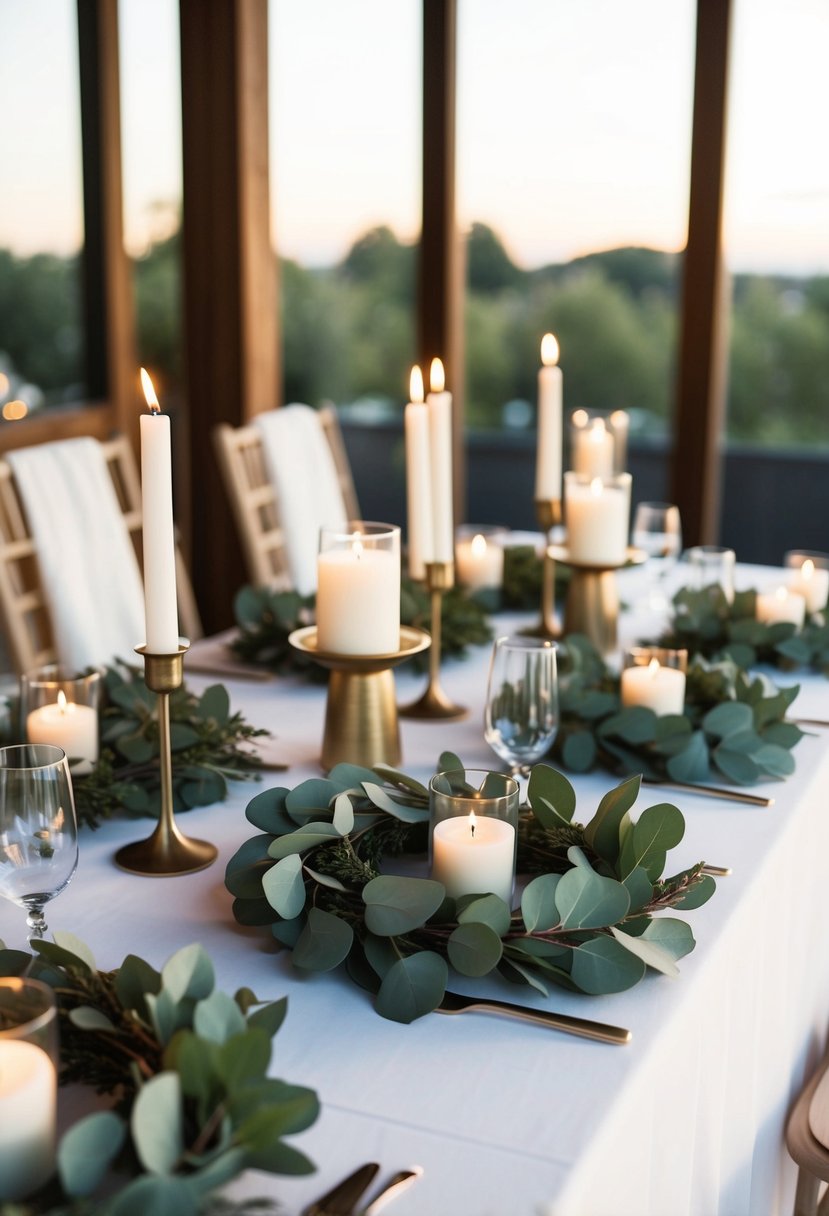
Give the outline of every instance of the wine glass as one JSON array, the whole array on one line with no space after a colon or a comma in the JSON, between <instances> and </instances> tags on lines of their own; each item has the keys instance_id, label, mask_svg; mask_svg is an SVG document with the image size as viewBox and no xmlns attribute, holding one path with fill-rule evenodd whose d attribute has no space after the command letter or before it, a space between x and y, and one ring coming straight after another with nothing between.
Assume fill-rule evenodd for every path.
<instances>
[{"instance_id":1,"label":"wine glass","mask_svg":"<svg viewBox=\"0 0 829 1216\"><path fill-rule=\"evenodd\" d=\"M485 737L488 744L501 759L509 764L513 775L527 776L532 765L546 754L555 739L559 723L557 664L557 649L555 643L537 638L508 636L495 640L491 659L485 713Z\"/></svg>"},{"instance_id":2,"label":"wine glass","mask_svg":"<svg viewBox=\"0 0 829 1216\"><path fill-rule=\"evenodd\" d=\"M77 823L68 761L62 748L46 744L27 744L0 748L0 895L26 908L30 939L43 937L47 928L43 913L44 905L66 887L75 872L78 859Z\"/></svg>"},{"instance_id":3,"label":"wine glass","mask_svg":"<svg viewBox=\"0 0 829 1216\"><path fill-rule=\"evenodd\" d=\"M682 539L679 509L676 505L662 502L640 502L635 510L632 532L632 545L644 551L648 557L648 569L656 574L656 586L652 588L647 601L649 608L664 609L668 607L668 599L664 589L664 581L678 560L682 547Z\"/></svg>"}]
</instances>

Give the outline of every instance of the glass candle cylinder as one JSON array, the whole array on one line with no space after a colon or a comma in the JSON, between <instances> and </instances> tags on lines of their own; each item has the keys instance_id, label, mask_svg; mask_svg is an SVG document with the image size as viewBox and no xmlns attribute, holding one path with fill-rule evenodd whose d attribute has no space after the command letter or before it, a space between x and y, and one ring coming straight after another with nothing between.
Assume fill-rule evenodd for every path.
<instances>
[{"instance_id":1,"label":"glass candle cylinder","mask_svg":"<svg viewBox=\"0 0 829 1216\"><path fill-rule=\"evenodd\" d=\"M571 416L570 423L570 462L572 471L589 478L610 478L614 471L614 437L603 415L591 414L584 410L575 410Z\"/></svg>"},{"instance_id":2,"label":"glass candle cylinder","mask_svg":"<svg viewBox=\"0 0 829 1216\"><path fill-rule=\"evenodd\" d=\"M433 878L442 883L451 898L457 899L470 894L495 894L511 906L515 872L519 799L519 786L515 779L502 773L479 770L457 770L435 774L430 784L430 831Z\"/></svg>"},{"instance_id":3,"label":"glass candle cylinder","mask_svg":"<svg viewBox=\"0 0 829 1216\"><path fill-rule=\"evenodd\" d=\"M653 647L637 647L626 650L623 657L623 667L620 679L620 696L623 707L644 706L661 715L683 713L686 683L687 651Z\"/></svg>"},{"instance_id":4,"label":"glass candle cylinder","mask_svg":"<svg viewBox=\"0 0 829 1216\"><path fill-rule=\"evenodd\" d=\"M503 542L508 530L501 527L477 525L464 525L455 530L455 562L457 582L470 590L501 589L503 582L504 558Z\"/></svg>"},{"instance_id":5,"label":"glass candle cylinder","mask_svg":"<svg viewBox=\"0 0 829 1216\"><path fill-rule=\"evenodd\" d=\"M604 480L570 471L565 474L565 518L569 558L577 565L612 568L624 564L626 558L629 526L631 479L630 473L623 473Z\"/></svg>"},{"instance_id":6,"label":"glass candle cylinder","mask_svg":"<svg viewBox=\"0 0 829 1216\"><path fill-rule=\"evenodd\" d=\"M53 1173L54 1164L58 1051L57 1042L57 1008L54 993L46 984L26 978L0 978L0 1176L3 1199L22 1199L43 1185Z\"/></svg>"},{"instance_id":7,"label":"glass candle cylinder","mask_svg":"<svg viewBox=\"0 0 829 1216\"><path fill-rule=\"evenodd\" d=\"M25 673L21 681L21 707L23 732L28 742L50 744L62 748L68 758L72 772L78 775L91 771L99 758L99 711L102 681L100 671L82 674L53 663Z\"/></svg>"},{"instance_id":8,"label":"glass candle cylinder","mask_svg":"<svg viewBox=\"0 0 829 1216\"><path fill-rule=\"evenodd\" d=\"M349 521L343 528L322 528L318 568L318 584L316 608L318 649L323 652L347 655L380 655L397 653L400 643L400 529L394 525L362 521Z\"/></svg>"},{"instance_id":9,"label":"glass candle cylinder","mask_svg":"<svg viewBox=\"0 0 829 1216\"><path fill-rule=\"evenodd\" d=\"M734 600L734 575L736 556L733 549L715 546L702 545L689 548L686 555L689 568L688 587L695 590L702 590L717 586L721 588L726 599L730 604Z\"/></svg>"},{"instance_id":10,"label":"glass candle cylinder","mask_svg":"<svg viewBox=\"0 0 829 1216\"><path fill-rule=\"evenodd\" d=\"M807 613L812 614L823 611L826 607L829 596L829 554L816 551L788 551L784 557L784 566L791 571L788 585L791 590L803 596Z\"/></svg>"}]
</instances>

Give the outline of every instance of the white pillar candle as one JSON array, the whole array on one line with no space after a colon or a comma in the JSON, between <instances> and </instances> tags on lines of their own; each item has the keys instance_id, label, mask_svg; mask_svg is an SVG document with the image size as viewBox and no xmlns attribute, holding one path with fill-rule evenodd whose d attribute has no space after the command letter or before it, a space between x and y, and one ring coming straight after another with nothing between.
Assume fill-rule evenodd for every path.
<instances>
[{"instance_id":1,"label":"white pillar candle","mask_svg":"<svg viewBox=\"0 0 829 1216\"><path fill-rule=\"evenodd\" d=\"M629 429L629 414L624 410L614 410L609 416L609 424L613 439L614 448L613 457L613 464L614 472L621 472L626 471Z\"/></svg>"},{"instance_id":2,"label":"white pillar candle","mask_svg":"<svg viewBox=\"0 0 829 1216\"><path fill-rule=\"evenodd\" d=\"M179 643L175 561L175 540L173 519L170 426L169 417L160 413L157 398L149 376L142 367L141 376L146 400L151 412L140 417L143 519L143 573L145 596L145 642L149 653L172 654L177 652Z\"/></svg>"},{"instance_id":3,"label":"white pillar candle","mask_svg":"<svg viewBox=\"0 0 829 1216\"><path fill-rule=\"evenodd\" d=\"M453 541L454 533L453 518L452 433L452 398L450 393L444 389L444 370L441 360L437 358L432 360L430 371L430 392L427 397L429 412L432 502L433 538L433 560L437 562L451 562L453 558Z\"/></svg>"},{"instance_id":4,"label":"white pillar candle","mask_svg":"<svg viewBox=\"0 0 829 1216\"><path fill-rule=\"evenodd\" d=\"M562 492L562 412L563 378L561 370L557 365L559 356L559 345L553 334L544 334L541 345L542 366L538 374L538 416L535 499L539 501L560 501Z\"/></svg>"},{"instance_id":5,"label":"white pillar candle","mask_svg":"<svg viewBox=\"0 0 829 1216\"><path fill-rule=\"evenodd\" d=\"M572 463L573 471L588 477L606 479L613 475L614 467L614 443L613 436L606 426L603 418L596 418L587 425L573 431L573 444Z\"/></svg>"},{"instance_id":6,"label":"white pillar candle","mask_svg":"<svg viewBox=\"0 0 829 1216\"><path fill-rule=\"evenodd\" d=\"M628 533L631 478L629 474L619 474L611 484L595 478L589 482L579 479L574 473L565 476L565 514L569 557L577 564L599 567L610 567L622 565L626 559Z\"/></svg>"},{"instance_id":7,"label":"white pillar candle","mask_svg":"<svg viewBox=\"0 0 829 1216\"><path fill-rule=\"evenodd\" d=\"M470 589L501 588L503 581L504 553L502 546L494 543L488 543L483 534L476 534L470 539L461 539L456 542L455 551L456 572L458 583Z\"/></svg>"},{"instance_id":8,"label":"white pillar candle","mask_svg":"<svg viewBox=\"0 0 829 1216\"><path fill-rule=\"evenodd\" d=\"M647 666L630 666L622 670L620 688L622 705L626 707L635 706L644 706L653 710L658 714L683 714L686 680L685 673L677 669L662 665L654 657Z\"/></svg>"},{"instance_id":9,"label":"white pillar candle","mask_svg":"<svg viewBox=\"0 0 829 1216\"><path fill-rule=\"evenodd\" d=\"M53 1171L56 1111L56 1071L48 1055L41 1048L23 1040L0 1040L0 1199L15 1200L24 1198L48 1181Z\"/></svg>"},{"instance_id":10,"label":"white pillar candle","mask_svg":"<svg viewBox=\"0 0 829 1216\"><path fill-rule=\"evenodd\" d=\"M766 623L772 623L789 622L799 628L803 625L805 617L806 602L803 595L790 591L788 587L781 585L772 593L757 593L755 616L758 621Z\"/></svg>"},{"instance_id":11,"label":"white pillar candle","mask_svg":"<svg viewBox=\"0 0 829 1216\"><path fill-rule=\"evenodd\" d=\"M327 550L318 556L318 585L316 606L317 644L320 651L348 655L377 655L397 652L400 644L400 551L372 548L367 539L356 532L348 547Z\"/></svg>"},{"instance_id":12,"label":"white pillar candle","mask_svg":"<svg viewBox=\"0 0 829 1216\"><path fill-rule=\"evenodd\" d=\"M79 759L83 762L72 769L74 773L79 774L90 771L98 759L99 749L98 714L94 707L68 702L64 693L61 689L57 695L57 702L42 706L30 712L26 720L26 733L28 741L35 744L51 744L62 748L69 760Z\"/></svg>"},{"instance_id":13,"label":"white pillar candle","mask_svg":"<svg viewBox=\"0 0 829 1216\"><path fill-rule=\"evenodd\" d=\"M434 560L434 535L432 507L429 407L424 403L423 380L420 368L416 366L412 369L410 381L410 402L406 405L404 418L406 457L408 537L408 563L409 575L413 580L425 579L425 564Z\"/></svg>"},{"instance_id":14,"label":"white pillar candle","mask_svg":"<svg viewBox=\"0 0 829 1216\"><path fill-rule=\"evenodd\" d=\"M807 613L811 614L822 611L826 607L829 596L829 570L822 568L817 568L811 559L805 559L799 569L794 571L789 584L791 591L801 595L804 599Z\"/></svg>"},{"instance_id":15,"label":"white pillar candle","mask_svg":"<svg viewBox=\"0 0 829 1216\"><path fill-rule=\"evenodd\" d=\"M497 818L476 816L472 811L469 816L457 816L444 820L434 825L432 877L443 884L449 896L456 899L468 894L491 893L498 896L511 907L514 873L515 830L511 824Z\"/></svg>"}]
</instances>

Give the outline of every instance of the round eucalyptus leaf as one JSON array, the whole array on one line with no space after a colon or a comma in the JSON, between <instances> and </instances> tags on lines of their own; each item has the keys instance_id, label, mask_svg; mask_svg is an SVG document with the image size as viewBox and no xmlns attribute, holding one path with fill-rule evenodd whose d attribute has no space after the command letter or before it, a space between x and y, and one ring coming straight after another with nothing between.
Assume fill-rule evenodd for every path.
<instances>
[{"instance_id":1,"label":"round eucalyptus leaf","mask_svg":"<svg viewBox=\"0 0 829 1216\"><path fill-rule=\"evenodd\" d=\"M241 898L234 899L232 906L232 912L235 919L239 924L250 927L260 927L273 924L274 918L274 910L263 896L257 899Z\"/></svg>"},{"instance_id":2,"label":"round eucalyptus leaf","mask_svg":"<svg viewBox=\"0 0 829 1216\"><path fill-rule=\"evenodd\" d=\"M784 778L792 774L795 769L795 761L788 750L770 742L764 744L752 753L752 759L767 773L775 777Z\"/></svg>"},{"instance_id":3,"label":"round eucalyptus leaf","mask_svg":"<svg viewBox=\"0 0 829 1216\"><path fill-rule=\"evenodd\" d=\"M324 778L312 778L302 782L287 794L285 802L286 811L298 822L303 823L323 810L328 810L333 800L341 790L337 784Z\"/></svg>"},{"instance_id":4,"label":"round eucalyptus leaf","mask_svg":"<svg viewBox=\"0 0 829 1216\"><path fill-rule=\"evenodd\" d=\"M335 826L331 823L326 822L310 821L291 832L273 840L269 848L269 855L274 858L284 858L291 854L299 854L307 851L327 841L340 839L340 834Z\"/></svg>"},{"instance_id":5,"label":"round eucalyptus leaf","mask_svg":"<svg viewBox=\"0 0 829 1216\"><path fill-rule=\"evenodd\" d=\"M710 776L709 755L703 731L695 731L690 737L688 744L681 752L668 758L666 762L666 767L669 777L673 780L681 782L693 782L704 781Z\"/></svg>"},{"instance_id":6,"label":"round eucalyptus leaf","mask_svg":"<svg viewBox=\"0 0 829 1216\"><path fill-rule=\"evenodd\" d=\"M130 1123L132 1135L138 1157L145 1170L153 1174L168 1175L174 1170L183 1153L182 1102L180 1080L175 1072L166 1071L157 1074L144 1084L138 1092L132 1108Z\"/></svg>"},{"instance_id":7,"label":"round eucalyptus leaf","mask_svg":"<svg viewBox=\"0 0 829 1216\"><path fill-rule=\"evenodd\" d=\"M375 781L376 775L372 770L364 767L347 763L339 763L329 772L327 780L333 784L341 791L358 787L365 781Z\"/></svg>"},{"instance_id":8,"label":"round eucalyptus leaf","mask_svg":"<svg viewBox=\"0 0 829 1216\"><path fill-rule=\"evenodd\" d=\"M371 968L381 980L390 968L398 961L400 956L391 939L387 937L381 937L368 933L363 940L363 947L366 960Z\"/></svg>"},{"instance_id":9,"label":"round eucalyptus leaf","mask_svg":"<svg viewBox=\"0 0 829 1216\"><path fill-rule=\"evenodd\" d=\"M406 933L424 924L440 908L445 896L445 889L441 883L428 879L381 875L371 881L363 888L362 895L366 907L365 922L369 931L380 936L394 936Z\"/></svg>"},{"instance_id":10,"label":"round eucalyptus leaf","mask_svg":"<svg viewBox=\"0 0 829 1216\"><path fill-rule=\"evenodd\" d=\"M62 1137L57 1152L57 1162L61 1184L65 1192L72 1197L83 1197L93 1193L106 1175L110 1165L120 1151L126 1135L126 1127L122 1119L112 1111L98 1111L76 1122Z\"/></svg>"},{"instance_id":11,"label":"round eucalyptus leaf","mask_svg":"<svg viewBox=\"0 0 829 1216\"><path fill-rule=\"evenodd\" d=\"M223 726L228 720L230 712L230 699L227 689L220 683L207 688L201 696L198 703L198 711L200 716L205 719L213 719L218 725Z\"/></svg>"},{"instance_id":12,"label":"round eucalyptus leaf","mask_svg":"<svg viewBox=\"0 0 829 1216\"><path fill-rule=\"evenodd\" d=\"M101 1010L89 1006L77 1006L70 1010L68 1016L73 1025L82 1030L91 1031L104 1031L110 1033L117 1033L116 1028L110 1019Z\"/></svg>"},{"instance_id":13,"label":"round eucalyptus leaf","mask_svg":"<svg viewBox=\"0 0 829 1216\"><path fill-rule=\"evenodd\" d=\"M636 957L640 958L646 965L664 974L670 978L678 978L679 970L671 954L657 943L648 940L643 936L632 936L619 929L615 926L611 926L610 930L615 940Z\"/></svg>"},{"instance_id":14,"label":"round eucalyptus leaf","mask_svg":"<svg viewBox=\"0 0 829 1216\"><path fill-rule=\"evenodd\" d=\"M156 753L155 746L140 733L134 733L128 736L123 736L116 741L116 749L128 762L135 764L143 764L150 760Z\"/></svg>"},{"instance_id":15,"label":"round eucalyptus leaf","mask_svg":"<svg viewBox=\"0 0 829 1216\"><path fill-rule=\"evenodd\" d=\"M621 851L619 864L622 875L630 874L636 867L641 867L653 883L659 879L665 864L666 853L680 842L684 836L685 824L684 818L677 807L668 803L661 803L648 808L640 815L631 832L627 834Z\"/></svg>"},{"instance_id":16,"label":"round eucalyptus leaf","mask_svg":"<svg viewBox=\"0 0 829 1216\"><path fill-rule=\"evenodd\" d=\"M228 1092L231 1093L265 1076L271 1059L271 1036L263 1028L247 1027L243 1022L243 1030L229 1038L219 1047L216 1058L217 1071Z\"/></svg>"},{"instance_id":17,"label":"round eucalyptus leaf","mask_svg":"<svg viewBox=\"0 0 829 1216\"><path fill-rule=\"evenodd\" d=\"M409 1023L435 1009L445 993L448 970L445 960L439 955L430 951L423 952L398 960L389 970L383 979L377 995L375 1008L382 1016L401 1023Z\"/></svg>"},{"instance_id":18,"label":"round eucalyptus leaf","mask_svg":"<svg viewBox=\"0 0 829 1216\"><path fill-rule=\"evenodd\" d=\"M603 795L593 819L585 827L584 835L587 842L599 855L612 864L618 859L623 824L627 823L627 813L635 803L639 793L642 778L636 774Z\"/></svg>"},{"instance_id":19,"label":"round eucalyptus leaf","mask_svg":"<svg viewBox=\"0 0 829 1216\"><path fill-rule=\"evenodd\" d=\"M447 947L450 961L455 970L464 975L476 977L486 975L496 967L502 956L503 948L501 938L488 925L479 923L458 924L448 939Z\"/></svg>"},{"instance_id":20,"label":"round eucalyptus leaf","mask_svg":"<svg viewBox=\"0 0 829 1216\"><path fill-rule=\"evenodd\" d=\"M167 991L174 1002L178 1002L186 997L199 1000L209 995L215 985L215 972L210 958L200 943L194 943L179 950L165 963L161 973L163 989Z\"/></svg>"},{"instance_id":21,"label":"round eucalyptus leaf","mask_svg":"<svg viewBox=\"0 0 829 1216\"><path fill-rule=\"evenodd\" d=\"M225 778L220 774L207 769L202 769L198 779L181 783L179 790L182 799L186 807L208 806L224 800L227 793L227 784Z\"/></svg>"},{"instance_id":22,"label":"round eucalyptus leaf","mask_svg":"<svg viewBox=\"0 0 829 1216\"><path fill-rule=\"evenodd\" d=\"M536 877L527 884L521 896L521 912L527 932L545 931L559 924L561 917L556 904L556 892L561 876L557 874L543 874Z\"/></svg>"},{"instance_id":23,"label":"round eucalyptus leaf","mask_svg":"<svg viewBox=\"0 0 829 1216\"><path fill-rule=\"evenodd\" d=\"M594 736L588 730L575 730L567 734L562 745L562 759L567 768L575 772L586 772L590 770L595 762L597 755L597 748Z\"/></svg>"},{"instance_id":24,"label":"round eucalyptus leaf","mask_svg":"<svg viewBox=\"0 0 829 1216\"><path fill-rule=\"evenodd\" d=\"M694 950L696 943L691 929L687 922L674 917L659 916L651 918L641 936L645 940L657 944L676 960L685 956Z\"/></svg>"},{"instance_id":25,"label":"round eucalyptus leaf","mask_svg":"<svg viewBox=\"0 0 829 1216\"><path fill-rule=\"evenodd\" d=\"M328 971L337 967L347 956L351 948L354 937L353 929L345 920L322 909L312 907L309 911L306 924L293 950L292 961L295 966L305 970L320 971Z\"/></svg>"},{"instance_id":26,"label":"round eucalyptus leaf","mask_svg":"<svg viewBox=\"0 0 829 1216\"><path fill-rule=\"evenodd\" d=\"M262 885L265 896L276 912L286 920L290 921L297 917L305 906L306 895L302 871L302 862L298 853L291 853L277 862L263 877Z\"/></svg>"},{"instance_id":27,"label":"round eucalyptus leaf","mask_svg":"<svg viewBox=\"0 0 829 1216\"><path fill-rule=\"evenodd\" d=\"M481 896L476 896L458 908L457 919L459 924L470 923L479 923L488 925L500 938L508 932L511 921L511 910L500 897L493 894L488 894Z\"/></svg>"},{"instance_id":28,"label":"round eucalyptus leaf","mask_svg":"<svg viewBox=\"0 0 829 1216\"><path fill-rule=\"evenodd\" d=\"M713 877L709 875L703 875L699 881L685 894L673 902L672 907L678 910L692 910L701 906L709 900L716 890L716 883Z\"/></svg>"},{"instance_id":29,"label":"round eucalyptus leaf","mask_svg":"<svg viewBox=\"0 0 829 1216\"><path fill-rule=\"evenodd\" d=\"M107 1203L106 1216L152 1216L198 1216L199 1208L198 1198L185 1178L173 1177L143 1176L132 1181L112 1199Z\"/></svg>"},{"instance_id":30,"label":"round eucalyptus leaf","mask_svg":"<svg viewBox=\"0 0 829 1216\"><path fill-rule=\"evenodd\" d=\"M550 766L538 763L531 771L528 785L527 798L536 816L543 825L552 828L571 823L576 804L576 796L573 787L565 776Z\"/></svg>"},{"instance_id":31,"label":"round eucalyptus leaf","mask_svg":"<svg viewBox=\"0 0 829 1216\"><path fill-rule=\"evenodd\" d=\"M643 706L635 706L623 709L603 722L599 728L599 734L615 736L627 743L634 745L652 742L656 736L658 718L653 710Z\"/></svg>"},{"instance_id":32,"label":"round eucalyptus leaf","mask_svg":"<svg viewBox=\"0 0 829 1216\"><path fill-rule=\"evenodd\" d=\"M287 1014L288 1000L286 996L275 1001L269 1002L248 1015L247 1021L248 1026L264 1030L272 1038L277 1032L283 1023Z\"/></svg>"},{"instance_id":33,"label":"round eucalyptus leaf","mask_svg":"<svg viewBox=\"0 0 829 1216\"><path fill-rule=\"evenodd\" d=\"M274 835L286 833L292 831L295 825L285 811L285 800L289 791L285 788L276 788L263 791L252 798L246 808L246 816L249 821L264 832Z\"/></svg>"},{"instance_id":34,"label":"round eucalyptus leaf","mask_svg":"<svg viewBox=\"0 0 829 1216\"><path fill-rule=\"evenodd\" d=\"M702 721L703 729L708 733L719 739L723 739L734 734L752 729L754 724L754 715L750 706L742 702L723 702L708 711Z\"/></svg>"},{"instance_id":35,"label":"round eucalyptus leaf","mask_svg":"<svg viewBox=\"0 0 829 1216\"><path fill-rule=\"evenodd\" d=\"M333 818L333 826L339 834L344 836L350 833L354 827L354 812L351 798L345 793L341 793L336 797Z\"/></svg>"},{"instance_id":36,"label":"round eucalyptus leaf","mask_svg":"<svg viewBox=\"0 0 829 1216\"><path fill-rule=\"evenodd\" d=\"M193 746L199 742L199 734L194 728L187 724L182 722L172 722L170 728L170 736L171 748L173 752L180 751Z\"/></svg>"},{"instance_id":37,"label":"round eucalyptus leaf","mask_svg":"<svg viewBox=\"0 0 829 1216\"><path fill-rule=\"evenodd\" d=\"M196 1033L202 1038L220 1044L234 1035L242 1033L246 1028L246 1020L236 1001L223 991L216 989L210 995L196 1003L193 1015L193 1026Z\"/></svg>"},{"instance_id":38,"label":"round eucalyptus leaf","mask_svg":"<svg viewBox=\"0 0 829 1216\"><path fill-rule=\"evenodd\" d=\"M91 972L95 973L96 965L94 956L89 946L75 935L64 930L55 930L53 934L54 940L58 946L84 962Z\"/></svg>"},{"instance_id":39,"label":"round eucalyptus leaf","mask_svg":"<svg viewBox=\"0 0 829 1216\"><path fill-rule=\"evenodd\" d=\"M617 923L625 916L629 909L630 899L626 889L621 883L597 874L588 867L577 866L563 874L560 878L555 891L555 900L562 929L585 929L603 927Z\"/></svg>"},{"instance_id":40,"label":"round eucalyptus leaf","mask_svg":"<svg viewBox=\"0 0 829 1216\"><path fill-rule=\"evenodd\" d=\"M713 754L713 759L718 769L729 779L737 784L744 785L753 784L759 780L762 775L762 770L750 755L728 748L725 742L717 747Z\"/></svg>"},{"instance_id":41,"label":"round eucalyptus leaf","mask_svg":"<svg viewBox=\"0 0 829 1216\"><path fill-rule=\"evenodd\" d=\"M276 921L271 924L271 931L274 938L287 948L293 950L305 925L305 915L300 915L293 919Z\"/></svg>"},{"instance_id":42,"label":"round eucalyptus leaf","mask_svg":"<svg viewBox=\"0 0 829 1216\"><path fill-rule=\"evenodd\" d=\"M598 936L574 949L570 976L579 989L593 995L602 995L626 990L640 981L646 972L645 963L627 950L611 937Z\"/></svg>"}]
</instances>

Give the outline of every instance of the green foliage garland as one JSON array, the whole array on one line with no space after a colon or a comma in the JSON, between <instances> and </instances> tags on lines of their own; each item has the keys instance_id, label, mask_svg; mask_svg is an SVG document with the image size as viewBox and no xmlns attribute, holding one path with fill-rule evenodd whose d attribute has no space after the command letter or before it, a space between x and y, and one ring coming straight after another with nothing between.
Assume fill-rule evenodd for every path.
<instances>
[{"instance_id":1,"label":"green foliage garland","mask_svg":"<svg viewBox=\"0 0 829 1216\"><path fill-rule=\"evenodd\" d=\"M414 779L381 765L372 770L341 763L327 777L260 793L247 807L247 818L262 832L245 842L228 864L225 882L234 899L234 915L241 924L266 926L291 953L294 966L304 971L328 971L345 963L352 979L376 994L375 1008L384 1017L407 1023L437 1008L446 990L450 966L464 976L496 974L547 993L546 982L591 994L618 992L638 983L649 967L675 976L676 960L694 948L693 935L684 920L654 915L670 908L689 910L705 903L716 887L700 863L670 878L661 878L668 850L681 841L685 823L679 809L665 802L645 809L634 823L629 814L640 789L637 775L607 793L587 825L573 820L577 798L565 776L542 764L533 769L519 831L518 872L529 878L517 910L490 893L450 899L439 881L380 873L380 861L406 852L425 854L429 813L428 789ZM457 756L442 754L439 769L464 768Z\"/></svg>"},{"instance_id":2,"label":"green foliage garland","mask_svg":"<svg viewBox=\"0 0 829 1216\"><path fill-rule=\"evenodd\" d=\"M618 676L611 672L587 639L572 634L562 646L560 689L561 724L551 755L571 771L583 772L597 766L620 773L640 773L647 778L697 782L709 780L715 772L734 784L747 785L771 778L786 778L796 767L790 751L805 733L785 716L799 690L797 686L779 690L760 676L752 678L729 659L710 664L700 656L690 664L687 675L685 711L682 715L658 715L644 706L621 708Z\"/></svg>"},{"instance_id":3,"label":"green foliage garland","mask_svg":"<svg viewBox=\"0 0 829 1216\"><path fill-rule=\"evenodd\" d=\"M29 975L51 985L59 1001L62 1083L79 1082L116 1101L76 1122L62 1137L58 1150L58 1177L25 1205L1 1210L16 1213L93 1213L97 1216L141 1216L145 1213L176 1210L177 1216L196 1216L209 1202L213 1192L250 1167L278 1174L305 1174L315 1168L305 1155L282 1140L311 1126L320 1110L313 1090L268 1077L273 1038L286 1015L287 1000L263 1004L250 989L243 988L232 997L216 988L212 961L198 943L181 949L158 972L136 955L128 955L116 971L100 972L88 947L70 934L55 934L55 942L34 942L35 956L0 946L0 975ZM112 1195L109 1170L126 1173L127 1181Z\"/></svg>"},{"instance_id":4,"label":"green foliage garland","mask_svg":"<svg viewBox=\"0 0 829 1216\"><path fill-rule=\"evenodd\" d=\"M789 671L807 667L829 676L829 624L823 614L814 614L800 630L791 622L766 623L755 620L756 590L736 592L730 604L719 585L700 590L681 589L674 598L676 609L671 626L659 645L689 649L689 655L700 654L707 658L728 659L745 669L761 664L768 664Z\"/></svg>"}]
</instances>

